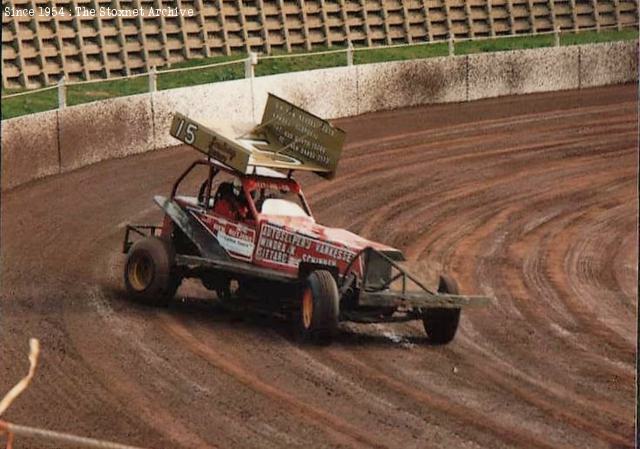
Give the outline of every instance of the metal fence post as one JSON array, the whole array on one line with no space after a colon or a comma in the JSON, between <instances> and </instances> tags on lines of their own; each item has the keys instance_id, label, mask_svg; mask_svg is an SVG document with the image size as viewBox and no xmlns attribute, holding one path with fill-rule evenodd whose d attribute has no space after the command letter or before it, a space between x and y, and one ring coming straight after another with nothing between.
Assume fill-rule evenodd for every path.
<instances>
[{"instance_id":1,"label":"metal fence post","mask_svg":"<svg viewBox=\"0 0 640 449\"><path fill-rule=\"evenodd\" d=\"M149 92L155 92L157 89L157 73L156 68L157 67L153 66L148 73L148 88Z\"/></svg>"},{"instance_id":2,"label":"metal fence post","mask_svg":"<svg viewBox=\"0 0 640 449\"><path fill-rule=\"evenodd\" d=\"M247 59L245 61L245 78L253 78L255 75L255 65L257 65L258 61L258 56L257 54L253 52L249 52L248 55Z\"/></svg>"},{"instance_id":3,"label":"metal fence post","mask_svg":"<svg viewBox=\"0 0 640 449\"><path fill-rule=\"evenodd\" d=\"M62 77L61 77L57 84L58 88L58 109L62 109L66 107L66 91L65 80L64 76Z\"/></svg>"},{"instance_id":4,"label":"metal fence post","mask_svg":"<svg viewBox=\"0 0 640 449\"><path fill-rule=\"evenodd\" d=\"M451 56L455 55L454 39L453 36L449 36L448 45L448 50L449 56Z\"/></svg>"},{"instance_id":5,"label":"metal fence post","mask_svg":"<svg viewBox=\"0 0 640 449\"><path fill-rule=\"evenodd\" d=\"M354 51L353 46L351 41L348 42L348 43L346 55L347 55L347 66L352 66L354 63Z\"/></svg>"}]
</instances>

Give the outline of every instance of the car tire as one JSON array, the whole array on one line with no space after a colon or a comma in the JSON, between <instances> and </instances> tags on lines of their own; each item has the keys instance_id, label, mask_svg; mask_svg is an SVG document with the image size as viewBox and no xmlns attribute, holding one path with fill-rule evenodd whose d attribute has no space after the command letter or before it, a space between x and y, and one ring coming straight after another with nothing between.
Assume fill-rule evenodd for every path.
<instances>
[{"instance_id":1,"label":"car tire","mask_svg":"<svg viewBox=\"0 0 640 449\"><path fill-rule=\"evenodd\" d=\"M135 300L148 305L157 306L166 306L174 296L181 281L175 270L175 252L171 243L156 237L148 237L137 242L129 249L124 271L124 281L128 295Z\"/></svg>"},{"instance_id":2,"label":"car tire","mask_svg":"<svg viewBox=\"0 0 640 449\"><path fill-rule=\"evenodd\" d=\"M309 342L321 344L329 344L336 335L339 318L339 294L336 282L332 274L325 270L318 270L310 273L302 288L299 297L299 306L295 309L293 322L295 338L300 342Z\"/></svg>"},{"instance_id":3,"label":"car tire","mask_svg":"<svg viewBox=\"0 0 640 449\"><path fill-rule=\"evenodd\" d=\"M428 308L423 313L423 324L430 341L435 344L446 344L452 341L457 331L459 324L461 308ZM438 289L438 293L459 294L458 283L448 275L444 274L440 276Z\"/></svg>"}]
</instances>

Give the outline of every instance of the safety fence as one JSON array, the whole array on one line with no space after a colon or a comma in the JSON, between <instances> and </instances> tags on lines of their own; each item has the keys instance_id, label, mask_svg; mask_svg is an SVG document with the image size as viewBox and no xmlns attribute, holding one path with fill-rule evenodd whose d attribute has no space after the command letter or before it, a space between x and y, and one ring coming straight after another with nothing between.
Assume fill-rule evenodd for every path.
<instances>
[{"instance_id":1,"label":"safety fence","mask_svg":"<svg viewBox=\"0 0 640 449\"><path fill-rule=\"evenodd\" d=\"M0 436L6 436L6 449L13 449L14 443L17 437L21 437L54 443L68 447L107 449L142 449L142 448L110 442L108 441L85 437L33 427L15 424L0 419ZM33 379L37 367L40 350L39 340L32 338L29 342L30 346L29 359L30 366L27 375L20 380L5 396L0 402L0 418L17 397L25 391Z\"/></svg>"},{"instance_id":2,"label":"safety fence","mask_svg":"<svg viewBox=\"0 0 640 449\"><path fill-rule=\"evenodd\" d=\"M331 56L338 56L344 59L333 59L327 63L332 67L343 65L349 66L368 62L372 59L365 56L361 60L357 59L359 54L365 55L372 52L382 52L397 49L408 49L418 47L439 47L431 56L455 55L459 47L469 43L498 42L510 39L553 38L547 42L538 42L534 45L560 46L563 35L574 35L584 32L601 32L610 29L620 30L618 25L583 28L578 31L570 30L539 31L535 34L521 35L480 36L465 38L450 38L445 41L432 41L373 46L354 47L351 43L346 47L323 51L267 55L250 52L246 57L220 62L177 68L157 70L154 66L147 72L125 76L72 82L62 77L56 85L4 95L2 100L41 94L48 91L57 90L57 101L49 99L47 106L41 107L38 111L65 108L69 102L69 88L78 88L71 96L76 104L107 98L157 91L160 78L180 74L185 78L176 82L175 77L165 83L160 90L191 85L242 78L253 78L256 74L260 75L261 61L268 63L295 59L316 58ZM210 73L199 76L189 77L193 73L222 68L227 68L231 71L221 74L217 73L209 79ZM286 67L271 67L266 74L300 70L290 65ZM5 113L3 118L20 115ZM302 69L314 64L306 64ZM635 23L630 25L638 27Z\"/></svg>"}]
</instances>

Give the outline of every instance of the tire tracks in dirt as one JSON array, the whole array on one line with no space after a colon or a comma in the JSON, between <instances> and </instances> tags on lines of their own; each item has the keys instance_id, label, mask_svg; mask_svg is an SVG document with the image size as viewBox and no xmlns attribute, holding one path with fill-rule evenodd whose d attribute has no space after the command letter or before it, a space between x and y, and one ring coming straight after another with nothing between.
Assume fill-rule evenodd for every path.
<instances>
[{"instance_id":1,"label":"tire tracks in dirt","mask_svg":"<svg viewBox=\"0 0 640 449\"><path fill-rule=\"evenodd\" d=\"M247 370L235 363L232 359L194 337L184 324L173 317L164 314L157 316L165 330L195 354L205 359L218 369L231 376L244 386L261 394L280 404L285 410L301 419L310 421L314 424L324 428L338 444L346 444L350 447L367 447L382 449L387 447L371 439L365 432L350 425L340 418L313 406L300 401L288 393L262 381Z\"/></svg>"}]
</instances>

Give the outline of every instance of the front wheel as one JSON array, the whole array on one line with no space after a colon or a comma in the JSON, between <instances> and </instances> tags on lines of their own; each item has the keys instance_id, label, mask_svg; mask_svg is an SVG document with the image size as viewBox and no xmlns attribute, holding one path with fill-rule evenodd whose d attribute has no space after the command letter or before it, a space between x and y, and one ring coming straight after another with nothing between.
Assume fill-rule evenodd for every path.
<instances>
[{"instance_id":1,"label":"front wheel","mask_svg":"<svg viewBox=\"0 0 640 449\"><path fill-rule=\"evenodd\" d=\"M303 342L330 343L337 332L339 313L339 295L336 281L330 272L325 270L312 271L307 279L299 298L299 305L296 309L293 319L294 331L297 340Z\"/></svg>"},{"instance_id":2,"label":"front wheel","mask_svg":"<svg viewBox=\"0 0 640 449\"><path fill-rule=\"evenodd\" d=\"M461 308L431 308L424 311L423 316L423 322L424 328L431 342L438 344L446 344L453 340L457 331L459 323ZM459 294L458 284L455 280L447 275L444 274L440 276L438 289L438 293Z\"/></svg>"},{"instance_id":3,"label":"front wheel","mask_svg":"<svg viewBox=\"0 0 640 449\"><path fill-rule=\"evenodd\" d=\"M160 306L166 306L170 300L175 294L181 279L175 271L174 261L175 253L171 243L156 237L148 237L135 243L129 251L125 265L124 276L125 287L129 296L138 301L149 305Z\"/></svg>"}]
</instances>

